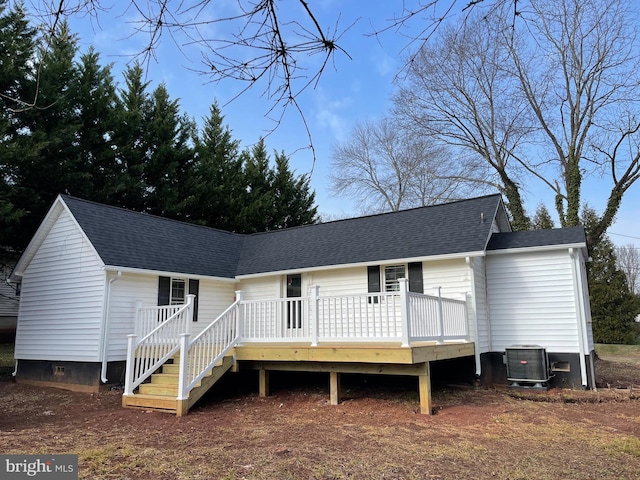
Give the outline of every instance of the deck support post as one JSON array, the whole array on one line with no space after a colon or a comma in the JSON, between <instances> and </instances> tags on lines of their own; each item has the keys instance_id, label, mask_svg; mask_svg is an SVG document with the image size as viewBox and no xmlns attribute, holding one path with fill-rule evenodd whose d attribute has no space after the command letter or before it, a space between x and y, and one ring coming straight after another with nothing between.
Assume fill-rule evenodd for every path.
<instances>
[{"instance_id":1,"label":"deck support post","mask_svg":"<svg viewBox=\"0 0 640 480\"><path fill-rule=\"evenodd\" d=\"M269 371L261 367L259 370L259 397L267 397L269 394Z\"/></svg>"},{"instance_id":2,"label":"deck support post","mask_svg":"<svg viewBox=\"0 0 640 480\"><path fill-rule=\"evenodd\" d=\"M340 376L339 372L331 371L330 374L330 405L338 405L341 400L341 395Z\"/></svg>"},{"instance_id":3,"label":"deck support post","mask_svg":"<svg viewBox=\"0 0 640 480\"><path fill-rule=\"evenodd\" d=\"M424 372L418 376L419 386L420 412L422 414L432 415L431 385L430 372L430 364L427 360L424 365Z\"/></svg>"}]
</instances>

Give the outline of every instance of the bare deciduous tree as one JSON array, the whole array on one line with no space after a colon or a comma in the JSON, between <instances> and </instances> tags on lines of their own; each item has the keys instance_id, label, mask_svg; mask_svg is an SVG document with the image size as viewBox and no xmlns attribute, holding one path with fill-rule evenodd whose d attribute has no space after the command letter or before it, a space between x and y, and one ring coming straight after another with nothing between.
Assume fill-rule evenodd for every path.
<instances>
[{"instance_id":1,"label":"bare deciduous tree","mask_svg":"<svg viewBox=\"0 0 640 480\"><path fill-rule=\"evenodd\" d=\"M436 135L451 145L471 151L483 158L493 173L487 180L498 185L506 197L516 228L526 228L530 221L525 213L521 192L525 179L535 178L553 190L561 226L578 225L583 177L599 173L611 186L607 206L589 235L591 243L597 243L612 222L624 193L640 176L640 82L636 25L632 23L635 6L622 0L530 0L517 14L518 22L513 25L513 12L498 8L483 16L478 12L463 26L441 30L435 42L423 47L413 59L406 81L396 99L396 111L420 130Z\"/></svg>"},{"instance_id":2,"label":"bare deciduous tree","mask_svg":"<svg viewBox=\"0 0 640 480\"><path fill-rule=\"evenodd\" d=\"M458 168L452 168L452 163L444 146L435 144L432 138L421 136L415 136L390 119L386 118L378 121L366 121L356 125L347 141L334 145L332 153L332 174L331 179L333 192L339 195L350 196L358 200L364 211L396 211L402 208L427 205L463 197L465 193L462 189L463 183L461 169L467 165L461 161Z\"/></svg>"},{"instance_id":3,"label":"bare deciduous tree","mask_svg":"<svg viewBox=\"0 0 640 480\"><path fill-rule=\"evenodd\" d=\"M272 102L268 115L278 127L288 107L296 108L310 138L309 129L297 99L300 93L310 87L315 87L328 66L332 64L337 52L351 58L341 44L342 37L360 18L344 20L338 9L330 20L321 19L318 13L322 8L307 0L237 0L230 2L214 2L210 0L129 0L108 4L102 0L43 0L30 3L29 8L45 27L47 35L55 35L59 24L69 17L90 17L98 29L102 18L109 14L122 18L133 17L134 34L145 39L144 46L137 54L137 59L142 64L155 58L157 50L163 41L173 43L184 52L190 47L197 47L203 67L197 70L211 81L232 80L243 86L237 96L255 86L262 89L262 94ZM396 11L384 25L376 26L370 35L378 37L389 30L402 33L408 28L407 43L423 45L444 20L458 14L464 16L481 3L493 7L506 4L515 6L518 0L468 0L463 4L454 0L409 0L391 6ZM367 8L363 3L363 18Z\"/></svg>"},{"instance_id":4,"label":"bare deciduous tree","mask_svg":"<svg viewBox=\"0 0 640 480\"><path fill-rule=\"evenodd\" d=\"M615 247L616 262L619 269L625 274L630 291L635 294L640 293L640 286L639 282L640 278L640 249L631 243L626 245L618 246Z\"/></svg>"},{"instance_id":5,"label":"bare deciduous tree","mask_svg":"<svg viewBox=\"0 0 640 480\"><path fill-rule=\"evenodd\" d=\"M509 54L499 39L499 34L484 17L475 14L462 29L456 26L449 26L441 30L437 38L421 49L413 59L405 82L401 86L394 100L395 114L418 135L424 134L437 138L458 151L472 152L484 161L484 168L476 169L471 180L484 182L500 190L505 195L516 229L527 229L529 225L517 182L520 167L517 163L517 153L526 135L531 132L531 123L524 100L508 93L514 82L503 68Z\"/></svg>"}]
</instances>

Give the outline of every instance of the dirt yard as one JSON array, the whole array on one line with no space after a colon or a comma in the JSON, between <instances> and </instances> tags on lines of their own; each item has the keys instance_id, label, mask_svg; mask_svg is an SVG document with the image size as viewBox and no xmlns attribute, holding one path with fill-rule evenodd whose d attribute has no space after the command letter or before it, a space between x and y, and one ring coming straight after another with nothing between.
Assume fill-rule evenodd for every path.
<instances>
[{"instance_id":1,"label":"dirt yard","mask_svg":"<svg viewBox=\"0 0 640 480\"><path fill-rule=\"evenodd\" d=\"M345 376L342 381L346 398L340 406L328 405L328 378L320 375L297 376L273 375L273 394L265 399L256 396L257 378L250 372L230 375L186 417L120 408L121 392L111 390L92 395L16 384L5 373L0 380L0 453L78 453L80 478L125 480L168 479L530 479L640 479L640 365L599 360L598 371L603 387L597 392L556 389L541 393L451 387L434 392L435 416L419 415L416 379L367 376Z\"/></svg>"}]
</instances>

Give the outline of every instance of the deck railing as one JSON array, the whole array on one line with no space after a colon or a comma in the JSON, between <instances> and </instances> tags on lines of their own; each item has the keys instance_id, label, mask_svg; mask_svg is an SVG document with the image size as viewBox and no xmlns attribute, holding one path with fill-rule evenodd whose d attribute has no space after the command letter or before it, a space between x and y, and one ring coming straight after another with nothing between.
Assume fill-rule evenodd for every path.
<instances>
[{"instance_id":1,"label":"deck railing","mask_svg":"<svg viewBox=\"0 0 640 480\"><path fill-rule=\"evenodd\" d=\"M415 341L434 341L443 342L449 340L469 340L469 334L467 308L466 301L444 298L440 294L439 288L436 296L425 295L409 292L408 294L411 323L410 340Z\"/></svg>"},{"instance_id":2,"label":"deck railing","mask_svg":"<svg viewBox=\"0 0 640 480\"><path fill-rule=\"evenodd\" d=\"M321 342L398 342L407 347L411 341L428 341L469 340L469 332L466 301L442 298L439 291L433 296L409 292L407 279L400 279L400 291L320 297L319 287L313 286L309 297L262 300L243 300L241 291L237 292L237 300L191 341L190 332L193 310L193 295L189 295L185 306L137 308L136 334L129 335L124 395L132 395L134 389L180 350L181 358L179 380L179 400L186 400L189 391L238 343L299 341L309 342L314 346Z\"/></svg>"},{"instance_id":3,"label":"deck railing","mask_svg":"<svg viewBox=\"0 0 640 480\"><path fill-rule=\"evenodd\" d=\"M358 295L318 297L313 301L317 302L318 341L347 342L370 341L399 341L403 335L402 306L402 296L398 291L390 293L362 294Z\"/></svg>"},{"instance_id":4,"label":"deck railing","mask_svg":"<svg viewBox=\"0 0 640 480\"><path fill-rule=\"evenodd\" d=\"M136 314L135 333L141 339L169 319L174 319L177 313L184 308L184 304L177 305L155 306L143 306L141 301L136 301ZM182 332L187 332L192 323L181 316L177 321L183 322L180 326Z\"/></svg>"},{"instance_id":5,"label":"deck railing","mask_svg":"<svg viewBox=\"0 0 640 480\"><path fill-rule=\"evenodd\" d=\"M469 333L466 301L441 297L439 290L434 296L409 292L407 279L399 279L400 291L349 295L319 296L319 286L312 287L310 297L244 301L240 303L242 322L239 333L241 343L262 342L310 341L313 346L323 342L398 342L407 347L411 341L428 341L469 340Z\"/></svg>"},{"instance_id":6,"label":"deck railing","mask_svg":"<svg viewBox=\"0 0 640 480\"><path fill-rule=\"evenodd\" d=\"M242 322L240 336L243 342L270 342L295 340L300 341L311 341L309 298L296 297L279 299L242 301L239 306L241 313Z\"/></svg>"},{"instance_id":7,"label":"deck railing","mask_svg":"<svg viewBox=\"0 0 640 480\"><path fill-rule=\"evenodd\" d=\"M239 304L241 296L235 302L190 342L188 333L182 334L180 340L180 356L179 383L178 400L186 400L190 391L201 381L216 364L221 361L236 344L238 337Z\"/></svg>"},{"instance_id":8,"label":"deck railing","mask_svg":"<svg viewBox=\"0 0 640 480\"><path fill-rule=\"evenodd\" d=\"M144 335L138 340L139 336L135 334L128 335L128 345L125 378L125 388L124 395L132 395L134 389L144 381L179 350L180 345L179 340L181 334L189 331L193 315L193 303L194 295L187 295L186 303L178 307L172 315L166 317L169 308L163 306L157 307L145 307L137 310L143 310L144 314L139 314L137 318L142 320L137 326ZM152 328L149 318L156 318L156 327ZM157 315L152 315L154 309ZM149 329L148 333L144 332Z\"/></svg>"}]
</instances>

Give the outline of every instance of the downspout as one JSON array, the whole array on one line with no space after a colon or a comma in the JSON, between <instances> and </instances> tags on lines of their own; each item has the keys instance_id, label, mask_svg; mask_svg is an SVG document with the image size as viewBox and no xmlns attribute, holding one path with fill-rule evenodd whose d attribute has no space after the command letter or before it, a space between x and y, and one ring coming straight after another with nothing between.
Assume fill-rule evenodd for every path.
<instances>
[{"instance_id":1,"label":"downspout","mask_svg":"<svg viewBox=\"0 0 640 480\"><path fill-rule=\"evenodd\" d=\"M578 334L579 351L580 357L581 379L582 384L585 388L588 386L585 355L585 343L586 329L585 325L586 321L583 309L583 304L581 294L581 290L578 282L578 270L575 263L579 261L574 248L569 248L569 253L571 260L571 266L574 288L574 298L576 306Z\"/></svg>"},{"instance_id":2,"label":"downspout","mask_svg":"<svg viewBox=\"0 0 640 480\"><path fill-rule=\"evenodd\" d=\"M475 344L474 348L476 368L476 376L480 377L482 371L479 344L479 329L478 314L477 295L475 283L475 274L474 269L475 259L467 256L465 260L470 272L470 281L473 303L474 320L475 340Z\"/></svg>"},{"instance_id":3,"label":"downspout","mask_svg":"<svg viewBox=\"0 0 640 480\"><path fill-rule=\"evenodd\" d=\"M107 360L107 353L108 343L109 327L110 305L111 287L114 282L120 279L122 275L122 271L117 271L116 276L110 279L107 286L106 301L105 312L103 321L104 325L102 344L102 355L101 378L101 383L107 383L108 381L106 376L108 363Z\"/></svg>"}]
</instances>

